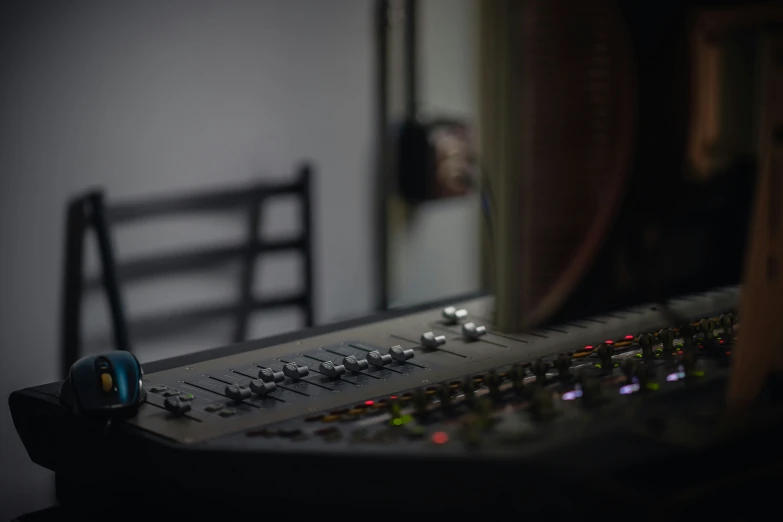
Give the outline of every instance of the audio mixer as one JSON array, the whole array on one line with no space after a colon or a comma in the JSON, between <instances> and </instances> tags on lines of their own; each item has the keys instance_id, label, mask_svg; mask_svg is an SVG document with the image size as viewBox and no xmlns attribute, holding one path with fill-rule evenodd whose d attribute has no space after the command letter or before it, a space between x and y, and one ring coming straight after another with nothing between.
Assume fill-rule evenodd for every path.
<instances>
[{"instance_id":1,"label":"audio mixer","mask_svg":"<svg viewBox=\"0 0 783 522\"><path fill-rule=\"evenodd\" d=\"M730 287L671 300L664 305L639 306L516 334L500 333L492 323L492 298L479 296L455 302L390 312L378 317L223 348L144 365L145 401L134 418L108 424L82 417L61 406L58 382L16 392L9 398L15 424L33 462L55 471L62 503L124 502L127 509L161 508L203 514L213 509L226 515L286 513L293 516L347 516L353 513L449 512L578 514L597 505L605 514L630 509L663 513L679 494L768 450L763 438L749 444L757 426L767 426L775 407L766 407L763 415L745 411L739 434L723 413L723 388L741 321L736 311L739 288ZM744 458L736 461L724 446L745 440Z\"/></svg>"}]
</instances>

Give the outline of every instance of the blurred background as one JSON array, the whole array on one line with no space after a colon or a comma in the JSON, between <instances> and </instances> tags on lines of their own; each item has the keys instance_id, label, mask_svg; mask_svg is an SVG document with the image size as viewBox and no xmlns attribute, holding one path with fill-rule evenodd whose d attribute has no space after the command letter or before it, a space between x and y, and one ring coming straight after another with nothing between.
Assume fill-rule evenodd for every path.
<instances>
[{"instance_id":1,"label":"blurred background","mask_svg":"<svg viewBox=\"0 0 783 522\"><path fill-rule=\"evenodd\" d=\"M102 190L112 218L141 210L146 202L183 194L243 193L243 187L292 183L305 163L311 167L309 199L286 197L266 199L255 216L260 230L248 225L246 208L222 207L216 212L163 215L149 220L130 220L110 233L118 264L137 262L120 287L125 313L149 326L145 335L129 335L142 362L229 344L238 333L230 307L183 324L175 320L181 307L213 307L243 299L241 288L251 287L256 298L303 294L304 298L254 310L241 332L244 338L264 337L299 329L307 323L307 302L312 302L312 324L322 324L367 315L379 310L480 290L481 280L480 240L484 224L470 157L453 160L468 173L420 190L391 182L392 160L403 119L414 114L448 121L430 134L443 142L441 153L450 162L450 145L463 155L478 123L476 0L418 0L415 19L405 15L413 3L360 0L143 0L132 1L3 1L0 18L0 395L61 378L66 214L69 203L89 190ZM53 503L52 474L30 462L4 405L0 417L0 520L45 507ZM80 354L111 347L113 341L95 240L87 233L83 261L85 279ZM249 230L269 244L300 236L307 225L305 203L311 210L312 284L307 286L307 256L297 249L278 249L253 258L254 270L248 271L241 255ZM154 255L176 260L179 252L223 252L196 271L157 270L142 261ZM379 24L379 9L385 9L387 25Z\"/></svg>"}]
</instances>

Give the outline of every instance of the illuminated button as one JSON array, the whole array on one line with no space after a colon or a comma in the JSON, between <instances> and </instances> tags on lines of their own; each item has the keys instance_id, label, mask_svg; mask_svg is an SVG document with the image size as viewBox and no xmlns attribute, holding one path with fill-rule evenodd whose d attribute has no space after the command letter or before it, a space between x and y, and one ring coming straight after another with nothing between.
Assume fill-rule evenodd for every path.
<instances>
[{"instance_id":1,"label":"illuminated button","mask_svg":"<svg viewBox=\"0 0 783 522\"><path fill-rule=\"evenodd\" d=\"M276 383L284 381L285 376L283 372L276 372L269 368L262 368L258 373L258 377L265 382L269 382Z\"/></svg>"},{"instance_id":2,"label":"illuminated button","mask_svg":"<svg viewBox=\"0 0 783 522\"><path fill-rule=\"evenodd\" d=\"M346 370L345 365L336 365L331 361L325 361L320 364L319 368L319 372L323 374L332 379L338 379L345 374Z\"/></svg>"},{"instance_id":3,"label":"illuminated button","mask_svg":"<svg viewBox=\"0 0 783 522\"><path fill-rule=\"evenodd\" d=\"M170 397L164 400L164 405L165 409L177 415L180 415L186 413L192 409L190 403L180 401L180 399L176 397Z\"/></svg>"},{"instance_id":4,"label":"illuminated button","mask_svg":"<svg viewBox=\"0 0 783 522\"><path fill-rule=\"evenodd\" d=\"M307 366L299 366L295 363L288 363L283 366L283 372L285 376L295 380L301 379L309 374L309 370Z\"/></svg>"},{"instance_id":5,"label":"illuminated button","mask_svg":"<svg viewBox=\"0 0 783 522\"><path fill-rule=\"evenodd\" d=\"M415 357L415 353L413 349L404 349L399 345L397 346L393 346L389 349L388 353L391 358L398 362L405 362Z\"/></svg>"},{"instance_id":6,"label":"illuminated button","mask_svg":"<svg viewBox=\"0 0 783 522\"><path fill-rule=\"evenodd\" d=\"M104 392L110 392L113 388L113 379L109 373L103 373L100 375L101 383L101 387Z\"/></svg>"},{"instance_id":7,"label":"illuminated button","mask_svg":"<svg viewBox=\"0 0 783 522\"><path fill-rule=\"evenodd\" d=\"M358 359L354 356L348 356L343 358L343 366L348 370L352 372L357 373L368 368L369 362L365 359Z\"/></svg>"},{"instance_id":8,"label":"illuminated button","mask_svg":"<svg viewBox=\"0 0 783 522\"><path fill-rule=\"evenodd\" d=\"M468 313L466 309L458 309L452 306L450 306L443 309L442 314L443 318L446 323L451 325L456 324L461 320L467 317Z\"/></svg>"},{"instance_id":9,"label":"illuminated button","mask_svg":"<svg viewBox=\"0 0 783 522\"><path fill-rule=\"evenodd\" d=\"M371 365L378 367L382 367L392 362L392 356L387 354L385 356L378 351L372 351L367 354L367 362Z\"/></svg>"},{"instance_id":10,"label":"illuminated button","mask_svg":"<svg viewBox=\"0 0 783 522\"><path fill-rule=\"evenodd\" d=\"M241 401L250 397L251 395L251 390L247 388L237 385L229 385L225 387L224 394L228 397L236 401Z\"/></svg>"},{"instance_id":11,"label":"illuminated button","mask_svg":"<svg viewBox=\"0 0 783 522\"><path fill-rule=\"evenodd\" d=\"M250 391L262 397L276 390L277 386L274 382L266 382L261 379L257 379L250 382L249 387Z\"/></svg>"},{"instance_id":12,"label":"illuminated button","mask_svg":"<svg viewBox=\"0 0 783 522\"><path fill-rule=\"evenodd\" d=\"M442 345L446 343L446 338L442 335L436 335L432 332L426 332L421 335L420 341L422 345L427 348L435 349Z\"/></svg>"},{"instance_id":13,"label":"illuminated button","mask_svg":"<svg viewBox=\"0 0 783 522\"><path fill-rule=\"evenodd\" d=\"M466 341L476 341L487 333L486 327L482 326L479 326L472 322L464 323L461 330L463 337Z\"/></svg>"}]
</instances>

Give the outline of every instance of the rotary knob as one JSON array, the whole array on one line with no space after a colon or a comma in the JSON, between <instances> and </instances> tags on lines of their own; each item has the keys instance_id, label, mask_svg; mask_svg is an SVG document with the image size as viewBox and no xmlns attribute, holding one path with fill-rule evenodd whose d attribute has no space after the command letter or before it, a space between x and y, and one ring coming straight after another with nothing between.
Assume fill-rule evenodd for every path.
<instances>
[{"instance_id":1,"label":"rotary knob","mask_svg":"<svg viewBox=\"0 0 783 522\"><path fill-rule=\"evenodd\" d=\"M469 404L469 405L473 404L476 398L475 392L476 388L474 379L468 375L463 381L461 385L461 389L464 395L465 402Z\"/></svg>"},{"instance_id":2,"label":"rotary knob","mask_svg":"<svg viewBox=\"0 0 783 522\"><path fill-rule=\"evenodd\" d=\"M720 324L723 329L723 334L725 337L729 337L733 336L734 332L735 316L731 313L727 313L721 315L719 319Z\"/></svg>"},{"instance_id":3,"label":"rotary knob","mask_svg":"<svg viewBox=\"0 0 783 522\"><path fill-rule=\"evenodd\" d=\"M664 352L670 352L674 351L674 345L673 345L675 334L674 336L674 331L668 328L663 328L658 333L658 338L662 345Z\"/></svg>"},{"instance_id":4,"label":"rotary knob","mask_svg":"<svg viewBox=\"0 0 783 522\"><path fill-rule=\"evenodd\" d=\"M442 314L444 321L448 324L453 325L459 323L462 319L466 318L468 314L467 310L463 309L458 309L452 306L450 306L443 309Z\"/></svg>"},{"instance_id":5,"label":"rotary knob","mask_svg":"<svg viewBox=\"0 0 783 522\"><path fill-rule=\"evenodd\" d=\"M435 349L442 345L446 343L446 338L442 335L436 335L432 332L426 332L421 335L421 344L425 347L431 349Z\"/></svg>"},{"instance_id":6,"label":"rotary knob","mask_svg":"<svg viewBox=\"0 0 783 522\"><path fill-rule=\"evenodd\" d=\"M437 393L440 400L441 407L447 410L453 406L452 396L453 398L453 391L451 387L446 383L442 383L438 388Z\"/></svg>"},{"instance_id":7,"label":"rotary knob","mask_svg":"<svg viewBox=\"0 0 783 522\"><path fill-rule=\"evenodd\" d=\"M388 351L388 355L393 359L398 362L405 362L415 357L415 353L413 349L404 349L399 345L397 346L392 346Z\"/></svg>"},{"instance_id":8,"label":"rotary knob","mask_svg":"<svg viewBox=\"0 0 783 522\"><path fill-rule=\"evenodd\" d=\"M714 338L715 322L711 319L707 318L703 319L699 322L699 328L703 335L703 339L706 341L710 341Z\"/></svg>"},{"instance_id":9,"label":"rotary knob","mask_svg":"<svg viewBox=\"0 0 783 522\"><path fill-rule=\"evenodd\" d=\"M227 397L236 401L241 401L250 397L251 395L251 389L237 385L229 385L225 387L224 393Z\"/></svg>"},{"instance_id":10,"label":"rotary knob","mask_svg":"<svg viewBox=\"0 0 783 522\"><path fill-rule=\"evenodd\" d=\"M174 396L168 397L164 400L164 405L165 409L176 415L181 415L186 413L191 410L191 405L189 402L185 402L181 401L178 397Z\"/></svg>"},{"instance_id":11,"label":"rotary knob","mask_svg":"<svg viewBox=\"0 0 783 522\"><path fill-rule=\"evenodd\" d=\"M691 349L693 346L693 337L695 333L695 330L692 324L686 323L679 327L679 334L683 341L683 345L685 350Z\"/></svg>"},{"instance_id":12,"label":"rotary knob","mask_svg":"<svg viewBox=\"0 0 783 522\"><path fill-rule=\"evenodd\" d=\"M303 378L309 374L309 368L306 366L300 366L295 363L288 363L283 366L283 372L286 377L296 380Z\"/></svg>"},{"instance_id":13,"label":"rotary knob","mask_svg":"<svg viewBox=\"0 0 783 522\"><path fill-rule=\"evenodd\" d=\"M482 326L479 326L472 322L462 324L462 332L463 338L467 341L474 341L478 340L487 333L486 327Z\"/></svg>"},{"instance_id":14,"label":"rotary knob","mask_svg":"<svg viewBox=\"0 0 783 522\"><path fill-rule=\"evenodd\" d=\"M285 377L284 372L276 372L269 368L263 368L258 372L258 377L265 382L277 383L284 381Z\"/></svg>"},{"instance_id":15,"label":"rotary knob","mask_svg":"<svg viewBox=\"0 0 783 522\"><path fill-rule=\"evenodd\" d=\"M606 371L610 373L613 369L613 360L614 350L613 346L606 343L602 343L597 350L598 355L601 361L601 368Z\"/></svg>"},{"instance_id":16,"label":"rotary knob","mask_svg":"<svg viewBox=\"0 0 783 522\"><path fill-rule=\"evenodd\" d=\"M369 362L365 359L358 359L354 356L348 356L343 358L343 366L349 371L356 373L360 372L368 368Z\"/></svg>"},{"instance_id":17,"label":"rotary knob","mask_svg":"<svg viewBox=\"0 0 783 522\"><path fill-rule=\"evenodd\" d=\"M346 369L344 365L336 365L331 361L325 361L320 364L319 368L319 372L328 377L335 380L340 379L340 377L346 373Z\"/></svg>"},{"instance_id":18,"label":"rotary knob","mask_svg":"<svg viewBox=\"0 0 783 522\"><path fill-rule=\"evenodd\" d=\"M542 383L545 381L548 368L549 364L542 359L537 359L532 365L531 369L536 378L536 383Z\"/></svg>"},{"instance_id":19,"label":"rotary knob","mask_svg":"<svg viewBox=\"0 0 783 522\"><path fill-rule=\"evenodd\" d=\"M654 358L654 353L652 348L653 344L653 336L648 333L639 335L638 339L638 343L642 350L642 357L646 360L650 360Z\"/></svg>"},{"instance_id":20,"label":"rotary knob","mask_svg":"<svg viewBox=\"0 0 783 522\"><path fill-rule=\"evenodd\" d=\"M367 362L371 365L380 368L384 367L386 365L390 364L392 360L392 356L388 354L383 355L378 351L372 351L367 354Z\"/></svg>"},{"instance_id":21,"label":"rotary knob","mask_svg":"<svg viewBox=\"0 0 783 522\"><path fill-rule=\"evenodd\" d=\"M424 390L418 387L413 393L411 400L416 414L422 417L426 416L428 413L429 398Z\"/></svg>"},{"instance_id":22,"label":"rotary knob","mask_svg":"<svg viewBox=\"0 0 783 522\"><path fill-rule=\"evenodd\" d=\"M570 368L572 364L571 357L564 354L560 354L554 361L554 365L561 379L567 379L570 375Z\"/></svg>"},{"instance_id":23,"label":"rotary knob","mask_svg":"<svg viewBox=\"0 0 783 522\"><path fill-rule=\"evenodd\" d=\"M276 384L273 382L268 382L261 379L250 381L249 388L251 392L262 397L267 395L272 392L276 390Z\"/></svg>"}]
</instances>

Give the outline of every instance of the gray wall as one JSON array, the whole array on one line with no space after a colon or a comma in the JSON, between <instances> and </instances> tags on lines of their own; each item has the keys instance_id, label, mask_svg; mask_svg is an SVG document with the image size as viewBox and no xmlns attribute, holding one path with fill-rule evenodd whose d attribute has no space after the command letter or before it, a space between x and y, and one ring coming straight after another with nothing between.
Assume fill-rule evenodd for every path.
<instances>
[{"instance_id":1,"label":"gray wall","mask_svg":"<svg viewBox=\"0 0 783 522\"><path fill-rule=\"evenodd\" d=\"M301 159L312 159L317 167L316 190L318 322L369 313L372 300L371 185L373 149L372 2L365 0L194 1L95 1L3 3L0 13L0 302L0 396L7 397L10 391L56 379L63 208L68 197L90 186L101 185L118 198L203 188L290 172ZM45 506L51 499L50 474L30 463L13 428L7 407L1 406L0 419L0 519ZM209 240L229 240L238 234L237 222L230 216L218 219L172 222L153 227L134 227L118 239L118 251L125 256ZM177 280L135 287L127 296L131 313L164 312L181 300L207 300L231 295L227 270L198 283ZM225 340L220 325L141 349L142 360L208 347ZM262 284L296 285L292 264L283 258L262 268ZM254 324L253 337L297 327L297 317L266 315ZM269 233L280 233L290 225L290 208L279 208L268 217ZM101 331L102 317L91 313L85 330Z\"/></svg>"},{"instance_id":2,"label":"gray wall","mask_svg":"<svg viewBox=\"0 0 783 522\"><path fill-rule=\"evenodd\" d=\"M479 243L480 215L479 198L473 197L444 200L418 205L402 220L398 214L391 224L391 300L395 306L437 299L477 290L480 286L480 266ZM478 76L477 49L478 11L477 0L421 0L419 6L418 36L420 109L426 114L461 118L478 125Z\"/></svg>"}]
</instances>

